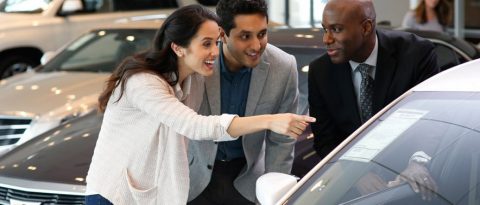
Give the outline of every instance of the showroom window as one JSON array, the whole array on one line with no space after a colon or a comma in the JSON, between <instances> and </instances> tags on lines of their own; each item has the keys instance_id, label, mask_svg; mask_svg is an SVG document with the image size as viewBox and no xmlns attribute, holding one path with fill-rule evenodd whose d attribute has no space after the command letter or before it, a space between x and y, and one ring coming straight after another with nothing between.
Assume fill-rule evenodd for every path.
<instances>
[{"instance_id":1,"label":"showroom window","mask_svg":"<svg viewBox=\"0 0 480 205\"><path fill-rule=\"evenodd\" d=\"M0 0L0 12L22 13L40 13L50 4L51 0Z\"/></svg>"}]
</instances>

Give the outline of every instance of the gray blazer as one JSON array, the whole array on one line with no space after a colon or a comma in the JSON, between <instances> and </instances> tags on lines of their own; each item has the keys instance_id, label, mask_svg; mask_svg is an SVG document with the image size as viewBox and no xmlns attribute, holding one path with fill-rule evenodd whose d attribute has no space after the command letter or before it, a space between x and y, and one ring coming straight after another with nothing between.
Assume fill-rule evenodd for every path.
<instances>
[{"instance_id":1,"label":"gray blazer","mask_svg":"<svg viewBox=\"0 0 480 205\"><path fill-rule=\"evenodd\" d=\"M262 60L258 66L252 69L252 73L246 108L245 116L278 113L296 113L298 104L298 76L296 62L295 58L291 55L286 53L273 45L268 44L262 56ZM246 199L256 202L255 191L255 184L258 177L267 172L275 172L290 173L292 165L295 140L279 134L269 131L262 131L242 137L243 147L246 159L246 165L234 182L235 187ZM211 141L189 141L189 147L188 152L190 172L190 178L189 201L197 197L207 186L210 180L217 151L217 143ZM208 115L219 115L221 110L220 85L220 67L218 61L215 64L215 71L213 75L205 79L205 93L204 98L200 107L199 114Z\"/></svg>"}]
</instances>

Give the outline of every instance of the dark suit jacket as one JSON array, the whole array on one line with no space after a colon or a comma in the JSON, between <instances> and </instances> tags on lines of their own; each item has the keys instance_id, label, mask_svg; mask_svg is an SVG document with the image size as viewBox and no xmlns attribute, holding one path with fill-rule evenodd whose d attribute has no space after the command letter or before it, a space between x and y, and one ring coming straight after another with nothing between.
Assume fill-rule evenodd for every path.
<instances>
[{"instance_id":1,"label":"dark suit jacket","mask_svg":"<svg viewBox=\"0 0 480 205\"><path fill-rule=\"evenodd\" d=\"M310 115L316 117L317 121L311 125L314 136L314 148L322 158L326 155L358 128L361 124L356 95L352 80L352 70L348 61L341 64L333 64L329 56L326 54L313 61L310 65L309 78L309 95ZM413 34L397 31L385 31L377 30L378 41L378 54L374 84L373 103L373 113L377 112L409 89L438 72L436 57L432 43Z\"/></svg>"}]
</instances>

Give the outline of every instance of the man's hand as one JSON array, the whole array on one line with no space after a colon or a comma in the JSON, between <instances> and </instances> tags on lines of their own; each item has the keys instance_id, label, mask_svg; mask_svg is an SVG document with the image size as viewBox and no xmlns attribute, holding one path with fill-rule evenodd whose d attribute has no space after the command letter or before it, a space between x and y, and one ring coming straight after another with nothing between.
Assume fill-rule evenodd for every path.
<instances>
[{"instance_id":1,"label":"man's hand","mask_svg":"<svg viewBox=\"0 0 480 205\"><path fill-rule=\"evenodd\" d=\"M408 182L415 193L419 193L420 192L423 200L431 200L437 190L437 186L435 181L431 176L427 168L422 164L412 161L410 161L408 166L401 174L397 176L395 180L388 183L388 186L391 187L396 186L404 182Z\"/></svg>"}]
</instances>

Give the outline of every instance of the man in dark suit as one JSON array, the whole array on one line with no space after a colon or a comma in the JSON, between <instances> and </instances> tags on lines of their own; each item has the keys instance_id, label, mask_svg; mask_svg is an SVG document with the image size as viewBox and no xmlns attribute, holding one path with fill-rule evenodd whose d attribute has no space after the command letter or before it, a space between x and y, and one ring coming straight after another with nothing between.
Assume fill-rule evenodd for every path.
<instances>
[{"instance_id":1,"label":"man in dark suit","mask_svg":"<svg viewBox=\"0 0 480 205\"><path fill-rule=\"evenodd\" d=\"M396 31L383 31L375 29L375 20L376 16L372 2L365 0L331 0L326 6L323 14L324 42L327 47L327 53L310 63L309 80L309 94L310 114L318 120L311 125L314 136L314 146L318 155L323 158L370 117L412 87L438 72L433 44L412 34Z\"/></svg>"}]
</instances>

